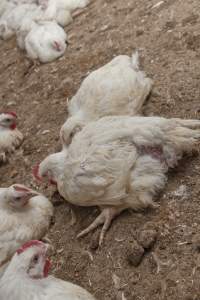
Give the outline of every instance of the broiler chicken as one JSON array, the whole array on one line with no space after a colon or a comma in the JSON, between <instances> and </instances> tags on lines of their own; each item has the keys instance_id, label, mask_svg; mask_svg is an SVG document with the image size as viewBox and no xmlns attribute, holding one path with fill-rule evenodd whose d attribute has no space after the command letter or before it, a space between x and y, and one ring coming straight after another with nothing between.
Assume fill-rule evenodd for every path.
<instances>
[{"instance_id":1,"label":"broiler chicken","mask_svg":"<svg viewBox=\"0 0 200 300\"><path fill-rule=\"evenodd\" d=\"M12 300L95 300L95 298L84 289L81 287L71 283L56 278L52 276L48 276L50 266L50 262L47 256L47 247L44 243L34 240L26 243L19 249L13 257L5 273L0 282L0 291L1 299Z\"/></svg>"},{"instance_id":2,"label":"broiler chicken","mask_svg":"<svg viewBox=\"0 0 200 300\"><path fill-rule=\"evenodd\" d=\"M5 113L0 113L0 162L4 161L3 162L7 161L8 155L15 151L16 148L19 147L23 140L23 136L21 132L16 128L17 121L17 117L16 113L12 112L3 112Z\"/></svg>"},{"instance_id":3,"label":"broiler chicken","mask_svg":"<svg viewBox=\"0 0 200 300\"><path fill-rule=\"evenodd\" d=\"M55 22L41 21L42 22L35 23L35 25L25 38L24 42L24 46L27 52L28 57L33 60L39 59L43 63L50 62L58 58L63 55L66 49L68 43L67 40L67 36L64 30Z\"/></svg>"},{"instance_id":4,"label":"broiler chicken","mask_svg":"<svg viewBox=\"0 0 200 300\"><path fill-rule=\"evenodd\" d=\"M15 184L7 188L0 188L0 260L0 276L3 273L8 262L12 256L15 252L22 244L31 239L40 239L45 236L49 227L51 219L53 215L53 206L47 198L35 191L22 185Z\"/></svg>"},{"instance_id":5,"label":"broiler chicken","mask_svg":"<svg viewBox=\"0 0 200 300\"><path fill-rule=\"evenodd\" d=\"M69 117L62 127L60 132L61 140L64 145L69 145L75 133L81 130L85 125L102 117L112 115L129 115L133 116L140 113L143 104L152 87L152 80L146 77L145 73L139 70L139 61L138 54L137 52L131 57L124 55L117 56L110 62L97 70L92 72L82 83L81 86L76 94L68 104Z\"/></svg>"},{"instance_id":6,"label":"broiler chicken","mask_svg":"<svg viewBox=\"0 0 200 300\"><path fill-rule=\"evenodd\" d=\"M15 11L13 10L16 9L16 5L14 3L6 2L2 2L4 3L0 4L0 39L6 40L11 38L14 34L14 30L12 26L9 25L9 22L11 14ZM15 19L13 14L13 24L15 27L15 23L17 27L18 26L16 17Z\"/></svg>"},{"instance_id":7,"label":"broiler chicken","mask_svg":"<svg viewBox=\"0 0 200 300\"><path fill-rule=\"evenodd\" d=\"M50 16L57 21L59 25L63 26L63 27L67 25L72 21L72 17L71 14L75 9L79 8L83 8L89 4L89 0L46 0L46 13L49 17Z\"/></svg>"},{"instance_id":8,"label":"broiler chicken","mask_svg":"<svg viewBox=\"0 0 200 300\"><path fill-rule=\"evenodd\" d=\"M44 13L40 7L33 3L31 4L24 4L18 5L13 3L9 3L9 5L2 16L0 22L0 37L6 40L12 37L16 32L20 30L20 27L24 19L28 19L30 23L31 28L31 24L34 20L41 19L44 14Z\"/></svg>"},{"instance_id":9,"label":"broiler chicken","mask_svg":"<svg viewBox=\"0 0 200 300\"><path fill-rule=\"evenodd\" d=\"M136 210L145 208L149 206L154 206L153 198L156 193L163 188L166 182L166 173L169 167L174 167L185 152L189 152L196 146L197 142L200 138L200 120L169 119L158 117L144 117L114 116L112 117L105 117L96 122L92 122L85 127L74 138L68 148L64 148L60 153L53 154L44 159L34 171L35 177L41 179L46 177L56 182L59 193L68 201L75 205L86 206L99 206L102 212L92 224L78 236L82 236L103 223L103 226L100 237L100 244L102 243L105 233L109 227L114 216L118 215L123 210L129 208Z\"/></svg>"},{"instance_id":10,"label":"broiler chicken","mask_svg":"<svg viewBox=\"0 0 200 300\"><path fill-rule=\"evenodd\" d=\"M34 3L24 4L18 4L10 3L11 6L8 7L1 18L0 23L0 35L3 39L7 39L11 37L15 34L17 35L17 40L18 44L21 49L25 49L29 58L34 59L38 59L42 62L49 62L63 55L66 49L67 37L65 31L53 20L57 17L47 13L43 7L38 5Z\"/></svg>"}]
</instances>

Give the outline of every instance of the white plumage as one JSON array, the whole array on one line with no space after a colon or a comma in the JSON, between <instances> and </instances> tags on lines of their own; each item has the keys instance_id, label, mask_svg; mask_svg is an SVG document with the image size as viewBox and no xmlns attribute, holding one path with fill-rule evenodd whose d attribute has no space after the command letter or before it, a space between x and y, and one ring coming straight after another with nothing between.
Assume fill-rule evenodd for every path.
<instances>
[{"instance_id":1,"label":"white plumage","mask_svg":"<svg viewBox=\"0 0 200 300\"><path fill-rule=\"evenodd\" d=\"M31 239L41 239L46 234L50 224L51 218L53 214L53 207L47 198L40 194L22 185L16 184L6 188L0 188L0 260L0 276L4 270L7 263L15 252L22 244Z\"/></svg>"},{"instance_id":2,"label":"white plumage","mask_svg":"<svg viewBox=\"0 0 200 300\"><path fill-rule=\"evenodd\" d=\"M95 298L84 289L74 284L56 278L52 276L48 276L48 274L50 263L46 255L47 248L46 245L38 241L30 241L21 247L13 257L5 273L0 282L0 294L2 299L11 300L95 300Z\"/></svg>"},{"instance_id":3,"label":"white plumage","mask_svg":"<svg viewBox=\"0 0 200 300\"><path fill-rule=\"evenodd\" d=\"M78 91L68 104L68 109L69 117L61 129L60 135L64 144L69 145L74 134L82 129L89 122L97 120L102 117L112 115L135 115L141 112L142 106L147 96L150 92L152 87L152 80L146 77L145 73L139 70L138 52L137 52L131 57L124 55L116 56L112 61L93 72L87 77L83 81Z\"/></svg>"},{"instance_id":4,"label":"white plumage","mask_svg":"<svg viewBox=\"0 0 200 300\"><path fill-rule=\"evenodd\" d=\"M0 38L6 40L16 34L18 45L21 49L26 50L29 58L34 59L38 59L42 62L49 62L63 55L66 49L66 41L67 37L65 32L59 25L63 27L70 23L72 20L71 12L77 8L85 7L89 2L89 0L9 0L1 0L0 7Z\"/></svg>"},{"instance_id":5,"label":"white plumage","mask_svg":"<svg viewBox=\"0 0 200 300\"><path fill-rule=\"evenodd\" d=\"M45 14L49 17L55 20L56 20L56 22L63 27L67 25L73 20L72 17L71 13L76 9L79 8L83 8L89 4L89 0L46 0L46 9Z\"/></svg>"},{"instance_id":6,"label":"white plumage","mask_svg":"<svg viewBox=\"0 0 200 300\"><path fill-rule=\"evenodd\" d=\"M0 17L1 17L3 13L4 13L6 9L8 4L7 0L1 0L0 3Z\"/></svg>"},{"instance_id":7,"label":"white plumage","mask_svg":"<svg viewBox=\"0 0 200 300\"><path fill-rule=\"evenodd\" d=\"M67 11L72 12L78 8L82 8L86 7L89 3L91 1L87 0L48 0L47 8L50 10L56 7L58 9L69 10Z\"/></svg>"},{"instance_id":8,"label":"white plumage","mask_svg":"<svg viewBox=\"0 0 200 300\"><path fill-rule=\"evenodd\" d=\"M19 24L17 24L17 20L18 21L15 15L14 14L14 9L16 9L16 5L12 3L3 3L5 4L1 4L0 9L1 13L0 18L0 38L4 40L10 39L14 34L15 30L14 32L15 24L18 28ZM13 27L10 23L10 22L12 19L13 18ZM13 13L13 16L12 15Z\"/></svg>"},{"instance_id":9,"label":"white plumage","mask_svg":"<svg viewBox=\"0 0 200 300\"><path fill-rule=\"evenodd\" d=\"M15 151L16 148L19 147L23 140L23 136L21 132L16 128L17 117L15 113L11 112L5 113L0 113L0 162L2 161L6 161L9 154L10 154Z\"/></svg>"},{"instance_id":10,"label":"white plumage","mask_svg":"<svg viewBox=\"0 0 200 300\"><path fill-rule=\"evenodd\" d=\"M194 120L168 119L156 117L139 117L117 116L115 117L105 117L96 122L92 122L82 129L83 130L75 136L68 148L64 148L62 152L50 155L40 164L37 173L39 179L45 176L57 182L58 189L60 193L65 199L74 204L84 206L99 205L103 211L94 223L87 229L80 234L85 234L100 224L104 224L100 240L102 242L104 234L108 227L114 215L118 214L126 208L141 209L154 205L153 198L157 191L164 187L166 180L165 174L169 167L174 167L182 156L184 152L190 152L200 138L200 130L195 127L200 128L200 120Z\"/></svg>"},{"instance_id":11,"label":"white plumage","mask_svg":"<svg viewBox=\"0 0 200 300\"><path fill-rule=\"evenodd\" d=\"M34 25L32 29L25 38L24 42L24 46L27 52L27 56L33 60L38 59L43 63L50 62L63 55L67 46L67 36L64 30L55 22L39 22Z\"/></svg>"},{"instance_id":12,"label":"white plumage","mask_svg":"<svg viewBox=\"0 0 200 300\"><path fill-rule=\"evenodd\" d=\"M17 5L10 3L6 10L2 16L0 22L0 29L1 27L0 36L4 39L8 39L13 36L16 32L20 30L21 25L25 19L29 20L30 26L31 29L31 24L34 20L41 19L44 13L40 7L33 3L31 4L24 3L26 4Z\"/></svg>"}]
</instances>

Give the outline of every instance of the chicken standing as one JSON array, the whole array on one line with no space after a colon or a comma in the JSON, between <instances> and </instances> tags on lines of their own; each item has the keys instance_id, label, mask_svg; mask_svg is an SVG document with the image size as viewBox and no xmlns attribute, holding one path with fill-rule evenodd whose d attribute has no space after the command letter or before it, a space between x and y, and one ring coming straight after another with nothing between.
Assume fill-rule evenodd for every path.
<instances>
[{"instance_id":1,"label":"chicken standing","mask_svg":"<svg viewBox=\"0 0 200 300\"><path fill-rule=\"evenodd\" d=\"M157 117L141 117L118 116L114 117L105 117L96 122L92 122L76 135L68 148L63 148L62 152L53 154L44 159L34 171L35 177L39 179L46 177L56 182L59 192L65 199L73 204L83 206L89 206L98 205L103 211L97 218L86 230L79 234L81 237L98 226L103 223L103 226L100 237L100 244L114 216L118 215L123 210L129 208L136 210L145 208L149 206L154 206L153 198L157 191L163 188L166 182L166 173L169 167L174 167L182 156L184 152L188 152L193 149L200 138L200 120L169 119Z\"/></svg>"},{"instance_id":2,"label":"chicken standing","mask_svg":"<svg viewBox=\"0 0 200 300\"><path fill-rule=\"evenodd\" d=\"M21 132L16 128L17 116L14 112L3 112L5 113L0 113L0 162L5 162L7 159L8 155L15 151L16 148L20 146L23 140L23 136Z\"/></svg>"},{"instance_id":3,"label":"chicken standing","mask_svg":"<svg viewBox=\"0 0 200 300\"><path fill-rule=\"evenodd\" d=\"M22 244L31 239L40 239L45 236L49 227L51 219L53 215L53 206L47 198L35 191L22 185L15 184L7 188L0 188L0 260L0 274L1 276L8 262L12 256L15 252Z\"/></svg>"},{"instance_id":4,"label":"chicken standing","mask_svg":"<svg viewBox=\"0 0 200 300\"><path fill-rule=\"evenodd\" d=\"M84 289L81 287L71 283L56 278L52 276L48 276L50 266L50 262L47 256L47 246L43 243L39 241L29 241L20 248L13 257L5 273L0 282L0 291L1 299L12 300L76 300L95 300L95 298Z\"/></svg>"},{"instance_id":5,"label":"chicken standing","mask_svg":"<svg viewBox=\"0 0 200 300\"><path fill-rule=\"evenodd\" d=\"M112 115L129 115L133 116L140 113L143 104L152 87L152 80L146 77L145 73L139 70L139 61L138 54L137 52L131 57L124 55L117 56L110 62L97 70L92 72L82 83L81 86L76 94L68 104L69 117L62 127L60 132L61 140L64 145L69 145L75 133L81 130L85 125L102 117Z\"/></svg>"}]
</instances>

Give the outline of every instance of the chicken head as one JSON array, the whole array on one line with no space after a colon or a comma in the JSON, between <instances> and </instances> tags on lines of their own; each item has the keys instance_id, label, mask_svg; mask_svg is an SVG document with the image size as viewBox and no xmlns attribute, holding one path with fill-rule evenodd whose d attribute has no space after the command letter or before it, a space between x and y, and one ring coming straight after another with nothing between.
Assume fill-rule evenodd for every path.
<instances>
[{"instance_id":1,"label":"chicken head","mask_svg":"<svg viewBox=\"0 0 200 300\"><path fill-rule=\"evenodd\" d=\"M16 125L17 116L15 112L4 112L0 114L0 127L4 128L8 128L12 130L14 130L15 129L17 124Z\"/></svg>"},{"instance_id":2,"label":"chicken head","mask_svg":"<svg viewBox=\"0 0 200 300\"><path fill-rule=\"evenodd\" d=\"M20 208L28 204L29 199L33 197L34 196L39 195L38 192L34 191L33 190L28 188L23 185L18 184L14 184L8 188L7 195L7 197L5 197L5 200L10 207L15 208Z\"/></svg>"},{"instance_id":3,"label":"chicken head","mask_svg":"<svg viewBox=\"0 0 200 300\"><path fill-rule=\"evenodd\" d=\"M18 249L13 259L15 262L16 260L16 266L17 266L22 270L28 274L30 278L35 279L39 279L47 277L50 267L50 262L46 255L48 247L48 245L43 243L43 242L36 240L26 242L22 247Z\"/></svg>"}]
</instances>

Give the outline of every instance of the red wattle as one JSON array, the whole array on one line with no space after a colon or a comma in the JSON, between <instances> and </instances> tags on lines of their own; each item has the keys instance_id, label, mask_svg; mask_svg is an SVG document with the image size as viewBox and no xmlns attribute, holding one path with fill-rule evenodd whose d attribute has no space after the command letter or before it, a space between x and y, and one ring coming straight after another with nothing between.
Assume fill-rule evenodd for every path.
<instances>
[{"instance_id":1,"label":"red wattle","mask_svg":"<svg viewBox=\"0 0 200 300\"><path fill-rule=\"evenodd\" d=\"M16 123L13 123L10 127L11 131L12 130L16 129Z\"/></svg>"},{"instance_id":2,"label":"red wattle","mask_svg":"<svg viewBox=\"0 0 200 300\"><path fill-rule=\"evenodd\" d=\"M45 263L43 273L45 278L46 276L47 278L50 269L51 267L51 263L49 259L47 258Z\"/></svg>"}]
</instances>

